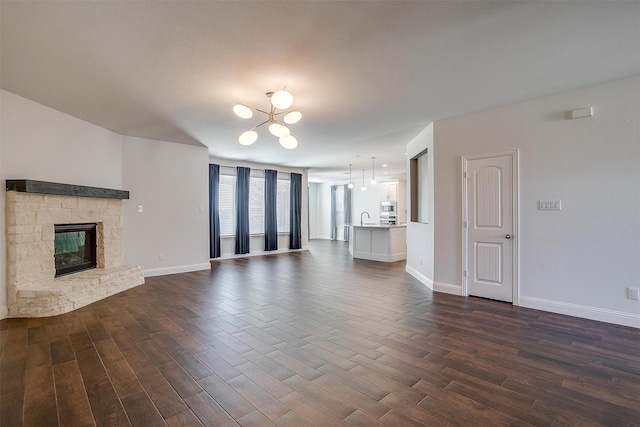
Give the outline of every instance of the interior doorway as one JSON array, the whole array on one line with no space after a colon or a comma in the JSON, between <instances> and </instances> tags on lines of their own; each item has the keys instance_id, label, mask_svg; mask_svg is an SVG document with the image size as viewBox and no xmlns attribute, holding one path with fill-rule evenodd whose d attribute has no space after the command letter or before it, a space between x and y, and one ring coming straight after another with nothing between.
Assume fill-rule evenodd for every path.
<instances>
[{"instance_id":1,"label":"interior doorway","mask_svg":"<svg viewBox=\"0 0 640 427\"><path fill-rule=\"evenodd\" d=\"M518 304L518 257L519 253L518 212L518 151L476 156L463 157L463 295L471 295Z\"/></svg>"}]
</instances>

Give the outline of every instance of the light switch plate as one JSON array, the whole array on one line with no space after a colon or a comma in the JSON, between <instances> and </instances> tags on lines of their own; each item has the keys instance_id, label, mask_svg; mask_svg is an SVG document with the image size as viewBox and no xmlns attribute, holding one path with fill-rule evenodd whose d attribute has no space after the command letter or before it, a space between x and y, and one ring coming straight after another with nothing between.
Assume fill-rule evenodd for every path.
<instances>
[{"instance_id":1,"label":"light switch plate","mask_svg":"<svg viewBox=\"0 0 640 427\"><path fill-rule=\"evenodd\" d=\"M574 119L584 118L593 116L593 107L586 107L588 108L584 108L573 110L571 112L571 118Z\"/></svg>"},{"instance_id":2,"label":"light switch plate","mask_svg":"<svg viewBox=\"0 0 640 427\"><path fill-rule=\"evenodd\" d=\"M561 210L561 200L539 200L538 203L538 210Z\"/></svg>"}]
</instances>

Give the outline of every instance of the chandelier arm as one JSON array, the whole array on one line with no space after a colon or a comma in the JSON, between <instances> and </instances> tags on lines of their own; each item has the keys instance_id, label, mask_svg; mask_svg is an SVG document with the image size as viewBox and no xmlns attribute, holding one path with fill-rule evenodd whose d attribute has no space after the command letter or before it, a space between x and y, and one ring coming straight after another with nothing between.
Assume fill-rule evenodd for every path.
<instances>
[{"instance_id":1,"label":"chandelier arm","mask_svg":"<svg viewBox=\"0 0 640 427\"><path fill-rule=\"evenodd\" d=\"M263 122L257 125L253 128L252 129L252 130L257 128L265 124L270 122L270 120L268 119Z\"/></svg>"},{"instance_id":2,"label":"chandelier arm","mask_svg":"<svg viewBox=\"0 0 640 427\"><path fill-rule=\"evenodd\" d=\"M256 111L269 115L270 113L266 111L256 108L254 108Z\"/></svg>"}]
</instances>

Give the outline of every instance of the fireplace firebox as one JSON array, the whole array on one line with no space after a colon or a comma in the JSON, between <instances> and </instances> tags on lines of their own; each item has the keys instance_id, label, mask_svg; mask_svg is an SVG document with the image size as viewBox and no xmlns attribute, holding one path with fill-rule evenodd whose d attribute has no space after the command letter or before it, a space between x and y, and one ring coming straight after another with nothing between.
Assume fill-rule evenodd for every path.
<instances>
[{"instance_id":1,"label":"fireplace firebox","mask_svg":"<svg viewBox=\"0 0 640 427\"><path fill-rule=\"evenodd\" d=\"M89 269L96 268L97 263L96 252L96 233L97 225L94 223L86 223L82 224L71 224L55 225L55 251L54 255L55 261L55 277Z\"/></svg>"}]
</instances>

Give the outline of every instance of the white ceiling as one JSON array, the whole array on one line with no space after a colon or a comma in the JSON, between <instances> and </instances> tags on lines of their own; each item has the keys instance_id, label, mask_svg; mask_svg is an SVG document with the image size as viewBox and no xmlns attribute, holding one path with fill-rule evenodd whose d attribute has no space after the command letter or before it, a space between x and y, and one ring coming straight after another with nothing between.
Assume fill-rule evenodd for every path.
<instances>
[{"instance_id":1,"label":"white ceiling","mask_svg":"<svg viewBox=\"0 0 640 427\"><path fill-rule=\"evenodd\" d=\"M526 1L358 2L188 2L117 2L1 1L1 87L6 90L122 134L167 141L208 146L212 156L310 169L310 181L345 179L349 163L353 163L355 179L365 167L369 178L372 156L376 156L376 168L386 162L390 174L405 172L404 146L431 121L628 76L640 74L640 2L530 2ZM303 120L290 128L301 144L296 150L284 150L263 126L257 143L247 147L237 144L237 134L258 123L259 116L246 122L231 113L236 100L265 110L269 105L264 93L285 87L295 96L294 107L303 113Z\"/></svg>"}]
</instances>

